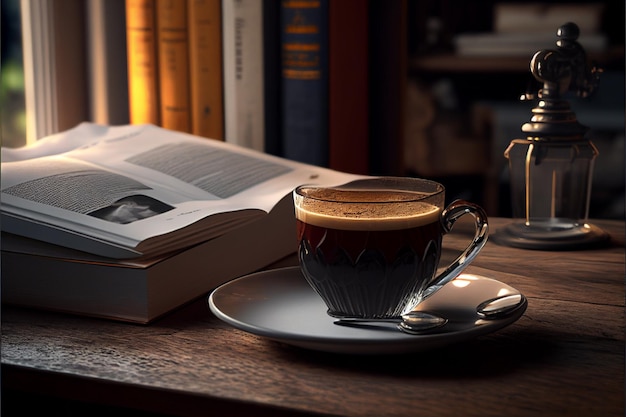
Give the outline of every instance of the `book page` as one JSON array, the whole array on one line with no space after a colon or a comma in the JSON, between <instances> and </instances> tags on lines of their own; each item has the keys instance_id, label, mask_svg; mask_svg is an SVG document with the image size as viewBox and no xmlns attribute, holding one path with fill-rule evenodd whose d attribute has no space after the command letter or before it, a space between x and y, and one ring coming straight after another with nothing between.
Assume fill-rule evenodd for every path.
<instances>
[{"instance_id":1,"label":"book page","mask_svg":"<svg viewBox=\"0 0 626 417\"><path fill-rule=\"evenodd\" d=\"M12 201L13 197L82 214L92 214L119 223L129 223L134 220L130 218L116 220L112 210L108 215L102 213L103 209L116 207L120 208L124 206L121 202L142 196L146 200L154 201L154 207L161 206L158 211L162 212L172 209L173 207L157 200L154 196L146 196L154 192L151 188L138 181L123 175L100 169L96 166L65 158L53 156L51 157L34 159L26 165L14 163L8 163L3 168L12 175L6 175L7 180L3 182L2 193ZM136 204L137 208L142 205Z\"/></svg>"},{"instance_id":2,"label":"book page","mask_svg":"<svg viewBox=\"0 0 626 417\"><path fill-rule=\"evenodd\" d=\"M121 247L136 248L142 241L175 232L210 217L212 221L199 222L195 240L216 236L265 212L269 212L279 200L301 183L341 184L358 177L295 162L214 140L204 139L150 125L99 128L90 124L83 124L69 132L67 144L58 135L33 147L13 152L13 162L2 163L2 230L26 236L24 222L31 222L28 237L37 238L41 228L54 228L57 237L45 237L51 241L65 235L62 244L70 246L67 240L79 235Z\"/></svg>"}]
</instances>

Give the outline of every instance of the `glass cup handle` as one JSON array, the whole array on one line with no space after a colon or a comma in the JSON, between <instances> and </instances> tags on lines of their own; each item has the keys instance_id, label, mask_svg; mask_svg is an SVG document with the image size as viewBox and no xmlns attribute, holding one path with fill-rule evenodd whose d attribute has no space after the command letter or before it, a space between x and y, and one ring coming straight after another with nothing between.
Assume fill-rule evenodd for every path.
<instances>
[{"instance_id":1,"label":"glass cup handle","mask_svg":"<svg viewBox=\"0 0 626 417\"><path fill-rule=\"evenodd\" d=\"M475 223L475 234L473 239L464 251L446 269L433 279L424 292L421 300L433 294L460 274L473 260L486 243L488 236L488 223L487 216L483 208L475 204L462 200L456 200L446 207L442 213L441 218L445 234L449 233L456 221L465 215L470 214L474 217Z\"/></svg>"}]
</instances>

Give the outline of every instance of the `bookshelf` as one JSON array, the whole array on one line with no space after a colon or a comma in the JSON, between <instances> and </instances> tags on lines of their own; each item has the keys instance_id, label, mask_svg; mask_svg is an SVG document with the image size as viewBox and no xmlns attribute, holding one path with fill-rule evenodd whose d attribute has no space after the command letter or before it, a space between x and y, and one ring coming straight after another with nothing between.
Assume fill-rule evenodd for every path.
<instances>
[{"instance_id":1,"label":"bookshelf","mask_svg":"<svg viewBox=\"0 0 626 417\"><path fill-rule=\"evenodd\" d=\"M506 184L506 160L503 156L504 149L515 136L501 136L518 134L519 127L528 120L531 112L525 113L519 98L534 82L529 70L529 63L534 51L526 55L461 55L455 49L455 37L460 34L485 33L496 30L496 7L507 2L493 0L480 2L408 0L408 71L409 94L407 109L407 172L414 175L434 177L447 185L452 192L481 203L491 215L509 216L509 191ZM587 51L589 61L598 63L606 72L608 99L604 97L601 101L610 102L607 114L616 114L623 124L623 88L612 83L615 74L624 74L624 3L605 1L593 3L603 8L600 27L607 40L607 48L601 51ZM609 132L617 139L623 128L618 131L591 115L585 107L578 116L581 121L588 117L587 125L598 128L604 137ZM597 206L613 204L599 196L608 192L603 187L604 178L598 178ZM623 160L611 172L600 175L624 178ZM595 166L606 164L608 155L613 153L609 143ZM561 5L560 1L543 1L542 5L548 8ZM411 90L415 94L416 84L422 96L420 100L411 100ZM589 2L571 1L572 5L583 5ZM473 186L469 187L467 178L472 178ZM430 125L423 121L428 114Z\"/></svg>"},{"instance_id":2,"label":"bookshelf","mask_svg":"<svg viewBox=\"0 0 626 417\"><path fill-rule=\"evenodd\" d=\"M367 2L366 30L367 46L366 67L368 96L367 108L339 127L338 132L350 132L352 127L359 127L359 138L333 158L333 168L378 175L414 175L432 177L447 184L451 197L466 193L465 178L471 176L477 185L464 196L484 203L492 214L507 215L501 209L506 203L499 176L503 160L500 142L494 141L489 112L478 103L503 101L514 103L529 83L528 56L458 56L451 45L457 33L488 31L493 28L493 8L499 1L468 2L456 0L404 0L391 3ZM96 121L89 97L103 97L109 108L118 109L122 107L117 96L128 87L121 82L117 91L97 91L97 86L88 82L94 78L93 68L86 64L88 47L80 35L90 30L90 21L59 25L61 16L84 14L86 7L81 1L29 2L25 10L30 13L33 47L57 58L53 60L39 58L39 69L53 66L51 70L32 72L27 86L36 116L31 117L35 139L70 127L84 120ZM623 2L603 1L607 8L602 25L609 39L609 47L603 53L590 53L589 57L611 71L624 72ZM275 88L265 90L266 124L266 152L281 155L281 138L277 126L281 117L277 79L267 72L264 79ZM444 141L431 138L415 140L408 125L441 116L448 118L447 129L440 134ZM281 0L263 0L264 22L273 22L275 40L280 23L278 13ZM452 85L457 105L442 112L433 91L441 96ZM66 33L77 48L63 48L50 44L48 40L61 38L44 35L51 31ZM425 103L417 110L407 103L417 80L420 88L417 93ZM272 52L273 60L280 59L280 52L266 43L263 50ZM358 149L359 164L341 162L354 162L349 148ZM42 91L63 92L62 97L40 95ZM106 2L119 9L125 0L111 0ZM115 48L107 53L126 55L124 48ZM74 85L79 84L86 88L68 88L68 73ZM71 71L60 71L62 65L72 65ZM278 65L268 65L263 66L277 71ZM454 149L457 155L447 156L450 149ZM433 27L438 30L435 37L431 32ZM128 122L117 118L114 123ZM624 172L613 173L622 178ZM434 142L437 146L425 151ZM548 0L546 4L562 3ZM71 53L71 58L59 59ZM273 11L273 17L265 11Z\"/></svg>"},{"instance_id":3,"label":"bookshelf","mask_svg":"<svg viewBox=\"0 0 626 417\"><path fill-rule=\"evenodd\" d=\"M484 56L469 56L463 57L453 53L449 52L439 54L415 56L409 58L409 72L417 72L473 73L503 73L516 74L528 72L529 62L529 57L523 56L500 57ZM613 68L623 64L624 54L624 50L623 45L612 45L606 52L600 53L589 53L588 57L591 61L595 61L601 63L603 67Z\"/></svg>"}]
</instances>

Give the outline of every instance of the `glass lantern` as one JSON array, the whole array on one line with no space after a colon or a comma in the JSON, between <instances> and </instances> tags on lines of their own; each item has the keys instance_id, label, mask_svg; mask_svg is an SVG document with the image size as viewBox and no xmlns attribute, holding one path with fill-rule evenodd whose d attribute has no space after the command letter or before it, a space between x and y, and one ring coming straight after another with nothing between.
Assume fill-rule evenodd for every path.
<instances>
[{"instance_id":1,"label":"glass lantern","mask_svg":"<svg viewBox=\"0 0 626 417\"><path fill-rule=\"evenodd\" d=\"M558 31L557 51L545 50L537 52L531 60L531 71L536 79L544 84L537 94L539 99L530 121L522 126L522 130L526 135L526 139L514 139L505 151L505 156L509 162L512 209L516 221L495 235L496 242L512 246L533 249L576 249L605 241L609 237L604 231L588 223L594 161L599 153L593 143L585 137L588 128L579 123L568 102L560 97L565 92L573 88L582 97L588 96L595 89L600 71L594 68L587 72L584 51L576 41L579 33L576 24L569 23L560 27Z\"/></svg>"}]
</instances>

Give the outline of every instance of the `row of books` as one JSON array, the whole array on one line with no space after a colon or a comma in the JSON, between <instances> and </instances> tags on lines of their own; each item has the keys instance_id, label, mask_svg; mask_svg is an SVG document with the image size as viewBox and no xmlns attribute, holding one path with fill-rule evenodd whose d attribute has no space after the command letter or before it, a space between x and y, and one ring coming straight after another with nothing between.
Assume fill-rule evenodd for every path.
<instances>
[{"instance_id":1,"label":"row of books","mask_svg":"<svg viewBox=\"0 0 626 417\"><path fill-rule=\"evenodd\" d=\"M389 88L378 80L388 75L372 66L389 65L388 61L379 59L372 51L372 43L379 43L378 50L389 50L376 25L403 26L397 22L380 20L370 2L359 0L330 1L326 0L126 0L130 119L131 124L148 123L205 137L222 140L298 161L354 173L370 173L371 133L384 118L371 122L370 114L388 106ZM384 95L376 97L378 87Z\"/></svg>"},{"instance_id":2,"label":"row of books","mask_svg":"<svg viewBox=\"0 0 626 417\"><path fill-rule=\"evenodd\" d=\"M134 124L150 123L171 129L217 139L224 139L222 92L222 61L220 0L194 1L126 0L126 23L130 121Z\"/></svg>"}]
</instances>

